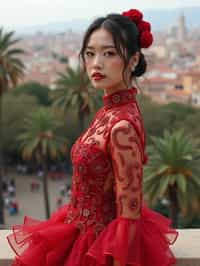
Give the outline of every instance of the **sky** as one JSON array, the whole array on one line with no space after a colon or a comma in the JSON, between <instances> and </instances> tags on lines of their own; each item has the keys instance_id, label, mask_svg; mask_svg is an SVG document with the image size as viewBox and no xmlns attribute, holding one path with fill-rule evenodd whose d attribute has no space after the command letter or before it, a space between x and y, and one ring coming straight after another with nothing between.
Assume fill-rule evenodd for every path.
<instances>
[{"instance_id":1,"label":"sky","mask_svg":"<svg viewBox=\"0 0 200 266\"><path fill-rule=\"evenodd\" d=\"M168 8L179 7L177 8L192 6L200 6L200 0L169 0L165 1L159 0L81 0L13 0L0 0L0 26L11 28L23 28L29 26L37 25L46 24L53 22L65 21L75 19L90 19L100 15L105 15L111 12L118 12L120 13L131 8L143 9L156 8Z\"/></svg>"}]
</instances>

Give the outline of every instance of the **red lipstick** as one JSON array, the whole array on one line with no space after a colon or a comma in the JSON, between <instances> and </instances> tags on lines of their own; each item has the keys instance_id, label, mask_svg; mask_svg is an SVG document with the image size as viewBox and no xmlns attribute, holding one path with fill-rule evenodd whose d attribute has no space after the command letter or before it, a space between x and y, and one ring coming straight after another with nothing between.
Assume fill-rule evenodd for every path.
<instances>
[{"instance_id":1,"label":"red lipstick","mask_svg":"<svg viewBox=\"0 0 200 266\"><path fill-rule=\"evenodd\" d=\"M96 81L101 80L105 78L105 75L104 75L99 72L95 72L92 74L92 78Z\"/></svg>"}]
</instances>

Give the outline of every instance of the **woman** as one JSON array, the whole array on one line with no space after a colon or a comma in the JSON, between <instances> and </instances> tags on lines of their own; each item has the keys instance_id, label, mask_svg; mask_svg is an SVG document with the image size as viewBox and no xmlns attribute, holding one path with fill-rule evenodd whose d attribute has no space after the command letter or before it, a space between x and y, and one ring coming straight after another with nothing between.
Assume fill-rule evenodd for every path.
<instances>
[{"instance_id":1,"label":"woman","mask_svg":"<svg viewBox=\"0 0 200 266\"><path fill-rule=\"evenodd\" d=\"M142 20L143 16L139 10L130 10L121 14L112 14L95 20L90 26L85 34L80 55L82 63L95 89L104 89L103 106L96 114L88 129L78 138L71 150L71 157L73 165L72 192L70 203L64 206L55 213L46 221L39 221L26 217L23 225L13 227L14 233L8 237L9 243L16 252L17 257L13 265L42 266L46 265L59 266L166 266L175 264L176 260L169 248L170 244L174 243L178 234L174 229L170 228L170 220L148 208L143 201L142 186L143 166L147 161L147 156L145 152L145 134L141 115L136 99L137 89L132 86L132 79L143 74L146 69L146 62L140 48L148 48L152 43L153 39L149 23Z\"/></svg>"}]
</instances>

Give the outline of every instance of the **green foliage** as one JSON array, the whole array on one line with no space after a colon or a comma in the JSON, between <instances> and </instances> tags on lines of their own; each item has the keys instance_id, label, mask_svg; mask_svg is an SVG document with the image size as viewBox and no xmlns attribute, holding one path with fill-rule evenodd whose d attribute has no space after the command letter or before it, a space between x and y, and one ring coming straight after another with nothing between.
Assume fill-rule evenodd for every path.
<instances>
[{"instance_id":1,"label":"green foliage","mask_svg":"<svg viewBox=\"0 0 200 266\"><path fill-rule=\"evenodd\" d=\"M66 138L63 136L58 134L59 130L62 125L60 121L56 118L56 114L50 110L43 108L41 108L36 111L30 114L24 121L23 132L19 135L17 139L20 143L19 149L22 149L22 154L23 158L30 160L31 158L35 158L39 162L43 160L49 156L52 160L58 158L61 152L65 153L66 147Z\"/></svg>"},{"instance_id":2,"label":"green foliage","mask_svg":"<svg viewBox=\"0 0 200 266\"><path fill-rule=\"evenodd\" d=\"M59 62L62 64L68 64L69 59L68 58L67 56L60 56L59 58Z\"/></svg>"},{"instance_id":3,"label":"green foliage","mask_svg":"<svg viewBox=\"0 0 200 266\"><path fill-rule=\"evenodd\" d=\"M95 100L97 96L95 95L97 95L91 85L87 75L85 74L81 74L80 70L79 69L75 70L68 68L66 72L67 73L59 73L59 77L56 82L56 85L57 89L51 92L50 95L53 100L53 105L55 106L59 106L63 111L67 111L71 106L72 110L76 110L79 113L83 112L84 113L89 114L90 112L94 112L95 108Z\"/></svg>"},{"instance_id":4,"label":"green foliage","mask_svg":"<svg viewBox=\"0 0 200 266\"><path fill-rule=\"evenodd\" d=\"M200 110L196 108L195 113L189 114L184 121L180 120L181 121L177 121L177 127L184 127L186 134L190 135L190 136L195 138L196 139L200 141L199 137L200 135L200 127L197 125L199 125L200 117Z\"/></svg>"},{"instance_id":5,"label":"green foliage","mask_svg":"<svg viewBox=\"0 0 200 266\"><path fill-rule=\"evenodd\" d=\"M191 216L192 215L185 215L187 216L180 215L179 220L179 228L200 228L200 217L199 215L195 215Z\"/></svg>"},{"instance_id":6,"label":"green foliage","mask_svg":"<svg viewBox=\"0 0 200 266\"><path fill-rule=\"evenodd\" d=\"M172 129L177 130L181 128L185 129L186 133L191 135L193 128L188 125L193 125L197 136L199 132L195 124L198 120L200 116L200 112L199 112L193 107L189 105L180 103L172 103L161 105L157 103L152 101L150 97L140 94L138 100L143 117L144 121L145 128L146 130L147 142L150 142L150 136L154 136L161 137L163 134L165 129ZM195 122L192 123L191 120L193 118ZM199 115L196 114L199 113Z\"/></svg>"},{"instance_id":7,"label":"green foliage","mask_svg":"<svg viewBox=\"0 0 200 266\"><path fill-rule=\"evenodd\" d=\"M195 108L187 104L173 102L166 105L163 105L162 108L165 111L169 118L171 124L174 125L179 121L181 121L185 120L187 116L195 113Z\"/></svg>"},{"instance_id":8,"label":"green foliage","mask_svg":"<svg viewBox=\"0 0 200 266\"><path fill-rule=\"evenodd\" d=\"M16 138L22 131L23 126L25 117L34 111L38 109L39 106L38 106L36 98L32 96L22 95L20 95L17 97L10 93L6 93L3 98L2 115L3 113L2 120L2 141L3 149L6 153L15 152L16 152L18 145Z\"/></svg>"},{"instance_id":9,"label":"green foliage","mask_svg":"<svg viewBox=\"0 0 200 266\"><path fill-rule=\"evenodd\" d=\"M17 96L23 94L27 95L34 96L37 98L39 104L46 106L50 105L50 100L48 96L49 94L50 88L49 90L48 86L42 85L40 83L32 81L33 82L28 82L21 85L15 88L15 89L13 92L14 95Z\"/></svg>"},{"instance_id":10,"label":"green foliage","mask_svg":"<svg viewBox=\"0 0 200 266\"><path fill-rule=\"evenodd\" d=\"M59 73L59 77L56 82L57 89L50 93L50 97L53 101L53 106L58 107L65 113L71 110L77 114L77 118L78 124L80 128L79 133L83 131L86 119L89 115L94 113L97 108L99 101L99 94L91 87L90 81L88 77L85 73L81 73L80 69L74 70L72 68L68 68L66 73Z\"/></svg>"},{"instance_id":11,"label":"green foliage","mask_svg":"<svg viewBox=\"0 0 200 266\"><path fill-rule=\"evenodd\" d=\"M144 190L147 195L150 202L154 205L158 198L167 197L170 201L169 194L169 187L175 186L176 188L178 201L183 212L191 213L191 210L194 214L200 210L199 200L200 178L200 149L197 143L187 135L185 134L184 130L172 131L164 130L164 137L151 137L152 144L147 147L150 160L144 170Z\"/></svg>"},{"instance_id":12,"label":"green foliage","mask_svg":"<svg viewBox=\"0 0 200 266\"><path fill-rule=\"evenodd\" d=\"M9 88L7 87L16 86L19 79L23 76L25 67L21 60L20 61L19 57L24 54L24 50L15 47L13 49L12 46L17 44L19 41L19 39L15 39L13 38L14 34L14 31L8 32L4 32L2 27L1 29L0 27L0 96Z\"/></svg>"},{"instance_id":13,"label":"green foliage","mask_svg":"<svg viewBox=\"0 0 200 266\"><path fill-rule=\"evenodd\" d=\"M162 106L155 102L153 102L151 98L145 95L141 94L138 97L138 101L142 114L144 122L145 130L146 130L147 142L149 142L150 138L150 136L161 136L165 127L167 127L166 120L167 119L163 118Z\"/></svg>"},{"instance_id":14,"label":"green foliage","mask_svg":"<svg viewBox=\"0 0 200 266\"><path fill-rule=\"evenodd\" d=\"M2 27L0 30L0 224L4 224L4 209L2 187L2 173L3 165L2 161L3 156L2 147L2 100L3 94L11 88L16 86L18 82L22 77L24 73L24 69L25 67L23 63L20 59L20 56L24 54L24 50L17 48L16 45L19 40L13 38L14 34L14 31L8 32L4 32Z\"/></svg>"}]
</instances>

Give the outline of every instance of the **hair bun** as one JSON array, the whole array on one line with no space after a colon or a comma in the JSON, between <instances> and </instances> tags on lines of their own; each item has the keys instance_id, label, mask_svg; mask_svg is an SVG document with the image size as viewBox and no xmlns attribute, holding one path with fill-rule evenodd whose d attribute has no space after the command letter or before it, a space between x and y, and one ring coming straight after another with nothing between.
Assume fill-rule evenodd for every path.
<instances>
[{"instance_id":1,"label":"hair bun","mask_svg":"<svg viewBox=\"0 0 200 266\"><path fill-rule=\"evenodd\" d=\"M143 53L140 53L140 56L139 61L136 67L135 68L135 69L132 73L132 75L137 77L141 76L145 73L147 66L147 64Z\"/></svg>"}]
</instances>

